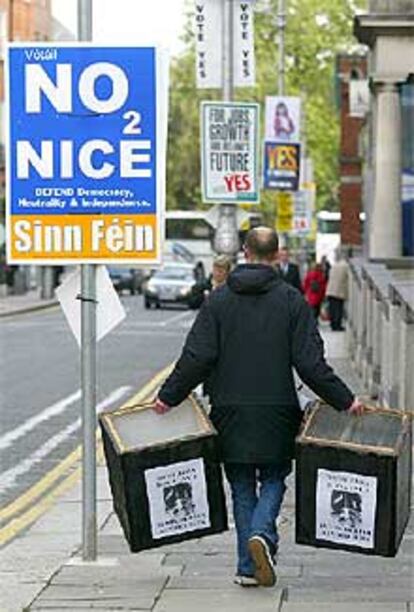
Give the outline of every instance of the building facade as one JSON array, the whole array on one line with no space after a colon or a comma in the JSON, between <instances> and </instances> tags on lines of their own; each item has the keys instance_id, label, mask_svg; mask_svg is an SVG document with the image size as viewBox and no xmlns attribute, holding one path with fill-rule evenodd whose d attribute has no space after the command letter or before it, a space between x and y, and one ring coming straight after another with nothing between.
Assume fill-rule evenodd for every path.
<instances>
[{"instance_id":1,"label":"building facade","mask_svg":"<svg viewBox=\"0 0 414 612\"><path fill-rule=\"evenodd\" d=\"M361 214L363 210L362 197L362 162L360 137L366 114L367 68L367 57L363 55L341 54L337 56L336 69L338 88L338 100L340 116L340 137L339 170L340 187L339 194L341 217L341 242L342 246L360 247L362 243L362 227Z\"/></svg>"},{"instance_id":2,"label":"building facade","mask_svg":"<svg viewBox=\"0 0 414 612\"><path fill-rule=\"evenodd\" d=\"M369 14L359 15L355 18L355 34L359 41L369 46L369 73L371 96L367 146L367 167L364 175L365 209L367 213L369 256L375 258L414 255L414 198L410 189L414 174L413 157L413 141L408 135L413 134L414 104L413 82L414 74L414 0L369 0Z\"/></svg>"},{"instance_id":3,"label":"building facade","mask_svg":"<svg viewBox=\"0 0 414 612\"><path fill-rule=\"evenodd\" d=\"M1 127L0 138L0 194L3 199L4 195L4 88L4 58L5 44L8 40L19 41L45 41L50 39L52 29L51 0L0 0L0 123Z\"/></svg>"}]
</instances>

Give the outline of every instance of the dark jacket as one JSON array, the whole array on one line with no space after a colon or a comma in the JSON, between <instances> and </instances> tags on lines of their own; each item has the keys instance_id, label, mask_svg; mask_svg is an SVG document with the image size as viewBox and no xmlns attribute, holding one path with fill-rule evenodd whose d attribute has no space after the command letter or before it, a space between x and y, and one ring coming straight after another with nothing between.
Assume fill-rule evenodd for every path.
<instances>
[{"instance_id":1,"label":"dark jacket","mask_svg":"<svg viewBox=\"0 0 414 612\"><path fill-rule=\"evenodd\" d=\"M288 262L288 267L286 273L283 272L280 265L277 266L277 269L281 278L286 282L301 292L302 292L302 285L300 277L299 266L293 263Z\"/></svg>"},{"instance_id":2,"label":"dark jacket","mask_svg":"<svg viewBox=\"0 0 414 612\"><path fill-rule=\"evenodd\" d=\"M295 437L301 418L292 370L294 366L302 380L327 402L339 410L346 410L353 401L353 394L325 362L322 342L312 312L299 293L279 278L276 271L269 266L257 264L245 264L237 267L230 275L226 285L214 291L203 305L189 334L181 355L172 373L161 388L159 395L161 400L172 406L179 404L199 382L206 381L212 407L211 417L219 432L222 457L225 461L256 463L272 462L281 463L292 457Z\"/></svg>"}]
</instances>

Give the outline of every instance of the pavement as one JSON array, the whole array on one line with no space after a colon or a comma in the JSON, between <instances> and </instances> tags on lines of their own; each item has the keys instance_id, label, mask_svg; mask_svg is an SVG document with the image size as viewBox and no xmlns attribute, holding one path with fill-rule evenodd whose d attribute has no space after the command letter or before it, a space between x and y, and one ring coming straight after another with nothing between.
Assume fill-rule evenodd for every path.
<instances>
[{"instance_id":1,"label":"pavement","mask_svg":"<svg viewBox=\"0 0 414 612\"><path fill-rule=\"evenodd\" d=\"M21 295L5 295L5 286L1 286L3 290L0 293L0 317L12 316L18 314L23 314L28 312L32 312L49 308L58 304L57 298L47 299L41 299L40 294L40 289L32 289Z\"/></svg>"},{"instance_id":2,"label":"pavement","mask_svg":"<svg viewBox=\"0 0 414 612\"><path fill-rule=\"evenodd\" d=\"M280 519L279 529L281 538L277 585L273 588L244 589L232 584L235 560L235 535L231 516L229 532L134 554L130 553L113 510L106 469L102 458L97 468L98 530L98 559L94 562L83 562L81 552L81 484L79 478L79 466L72 466L67 481L71 486L56 499L52 507L42 515L41 498L32 511L40 517L27 529L0 550L0 612L36 612L142 610L160 612L414 612L414 519L412 515L397 556L391 559L295 545L294 526L294 476L290 477ZM322 329L330 363L357 393L364 393L346 355L344 334Z\"/></svg>"}]
</instances>

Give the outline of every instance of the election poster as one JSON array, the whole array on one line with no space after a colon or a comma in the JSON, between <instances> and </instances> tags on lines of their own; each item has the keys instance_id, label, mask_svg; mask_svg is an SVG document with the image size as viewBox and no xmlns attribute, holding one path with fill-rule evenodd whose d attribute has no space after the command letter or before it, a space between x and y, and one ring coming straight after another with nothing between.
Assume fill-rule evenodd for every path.
<instances>
[{"instance_id":1,"label":"election poster","mask_svg":"<svg viewBox=\"0 0 414 612\"><path fill-rule=\"evenodd\" d=\"M259 105L254 103L201 102L201 155L202 187L203 201L208 202L240 202L257 203L259 199L258 168L258 141L259 119Z\"/></svg>"},{"instance_id":2,"label":"election poster","mask_svg":"<svg viewBox=\"0 0 414 612\"><path fill-rule=\"evenodd\" d=\"M292 232L297 235L304 235L311 231L312 213L312 205L313 191L302 189L294 193L294 200L292 226Z\"/></svg>"},{"instance_id":3,"label":"election poster","mask_svg":"<svg viewBox=\"0 0 414 612\"><path fill-rule=\"evenodd\" d=\"M194 31L196 43L196 79L198 88L221 88L223 84L223 50L221 29L223 21L223 11L224 3L220 0L196 0L194 4ZM245 0L243 1L233 1L233 86L238 87L255 86L254 26L253 7L253 0Z\"/></svg>"},{"instance_id":4,"label":"election poster","mask_svg":"<svg viewBox=\"0 0 414 612\"><path fill-rule=\"evenodd\" d=\"M164 204L167 124L168 56L157 47L98 46L75 43L13 43L8 47L6 74L7 110L7 228L8 262L13 263L71 264L80 263L159 263L161 259Z\"/></svg>"},{"instance_id":5,"label":"election poster","mask_svg":"<svg viewBox=\"0 0 414 612\"><path fill-rule=\"evenodd\" d=\"M296 143L279 143L266 141L264 144L263 185L264 189L283 191L298 191L300 182L300 144Z\"/></svg>"},{"instance_id":6,"label":"election poster","mask_svg":"<svg viewBox=\"0 0 414 612\"><path fill-rule=\"evenodd\" d=\"M318 469L316 493L316 538L340 544L354 545L363 548L370 549L374 548L375 539L375 525L377 498L377 478L373 476L367 476L349 472L331 471L324 469Z\"/></svg>"},{"instance_id":7,"label":"election poster","mask_svg":"<svg viewBox=\"0 0 414 612\"><path fill-rule=\"evenodd\" d=\"M267 96L265 100L265 140L276 142L289 142L296 143L300 141L301 133L301 99L298 97L284 96Z\"/></svg>"},{"instance_id":8,"label":"election poster","mask_svg":"<svg viewBox=\"0 0 414 612\"><path fill-rule=\"evenodd\" d=\"M198 458L159 467L148 469L144 472L150 515L151 532L154 539L158 539L168 536L176 535L207 528L211 526L210 519L204 463L202 459Z\"/></svg>"},{"instance_id":9,"label":"election poster","mask_svg":"<svg viewBox=\"0 0 414 612\"><path fill-rule=\"evenodd\" d=\"M277 232L284 233L291 232L293 224L294 206L294 198L292 193L280 191L276 193L276 228Z\"/></svg>"}]
</instances>

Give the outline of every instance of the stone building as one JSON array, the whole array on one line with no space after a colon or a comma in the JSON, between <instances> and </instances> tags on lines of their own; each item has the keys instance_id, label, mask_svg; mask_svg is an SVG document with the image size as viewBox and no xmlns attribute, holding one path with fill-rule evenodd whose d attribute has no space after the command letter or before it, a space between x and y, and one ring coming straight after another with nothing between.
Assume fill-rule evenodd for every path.
<instances>
[{"instance_id":1,"label":"stone building","mask_svg":"<svg viewBox=\"0 0 414 612\"><path fill-rule=\"evenodd\" d=\"M397 257L403 254L414 255L414 199L413 195L414 163L413 127L414 115L414 0L369 0L369 13L356 16L354 29L357 39L370 48L369 71L371 94L371 109L368 121L368 144L366 150L366 166L364 175L365 209L367 213L369 257Z\"/></svg>"}]
</instances>

